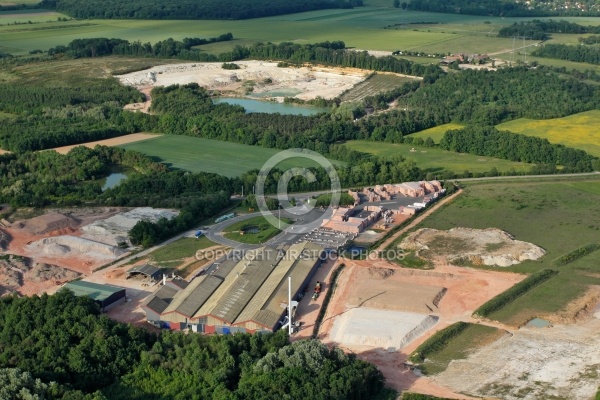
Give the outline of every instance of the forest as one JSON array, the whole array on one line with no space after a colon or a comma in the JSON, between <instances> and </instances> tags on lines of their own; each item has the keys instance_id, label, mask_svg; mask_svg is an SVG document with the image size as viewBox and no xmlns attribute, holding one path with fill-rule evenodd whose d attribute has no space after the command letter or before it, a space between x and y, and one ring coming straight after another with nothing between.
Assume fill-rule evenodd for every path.
<instances>
[{"instance_id":1,"label":"forest","mask_svg":"<svg viewBox=\"0 0 600 400\"><path fill-rule=\"evenodd\" d=\"M442 149L459 152L491 157L495 157L522 162L551 165L563 165L565 172L590 172L596 166L597 160L583 151L566 147L558 144L552 144L545 139L513 133L508 131L500 131L493 127L469 126L459 130L450 130L445 133L439 144Z\"/></svg>"},{"instance_id":2,"label":"forest","mask_svg":"<svg viewBox=\"0 0 600 400\"><path fill-rule=\"evenodd\" d=\"M177 41L171 38L156 42L153 46L151 43L131 42L122 39L94 38L73 40L66 46L57 46L48 50L49 56L66 56L72 58L95 57L114 55L123 55L143 57L178 58L189 60L202 61L218 61L217 57L211 54L202 53L198 50L194 50L193 47L213 43L228 41L233 40L233 35L229 32L218 37L206 39L200 38L185 38L181 41Z\"/></svg>"},{"instance_id":3,"label":"forest","mask_svg":"<svg viewBox=\"0 0 600 400\"><path fill-rule=\"evenodd\" d=\"M274 334L188 335L184 333L166 332L156 335L144 329L116 322L101 314L99 307L88 297L75 297L69 290L61 290L57 294L18 298L12 296L0 298L0 382L11 382L0 387L3 398L73 399L92 400L119 399L150 399L179 398L183 399L206 398L229 400L254 399L280 399L288 395L294 398L329 399L394 399L396 393L384 387L384 377L374 366L336 349L331 350L314 339L289 344L284 330Z\"/></svg>"},{"instance_id":4,"label":"forest","mask_svg":"<svg viewBox=\"0 0 600 400\"><path fill-rule=\"evenodd\" d=\"M559 59L577 62L583 62L593 64L600 65L600 46L576 45L554 44L545 44L537 49L531 54L534 56Z\"/></svg>"},{"instance_id":5,"label":"forest","mask_svg":"<svg viewBox=\"0 0 600 400\"><path fill-rule=\"evenodd\" d=\"M575 34L596 33L600 33L600 26L585 26L562 20L558 21L550 19L551 20L536 20L514 23L514 24L500 29L498 35L500 37L523 37L534 40L546 40L550 38L549 33L568 33Z\"/></svg>"},{"instance_id":6,"label":"forest","mask_svg":"<svg viewBox=\"0 0 600 400\"><path fill-rule=\"evenodd\" d=\"M132 0L125 2L117 0L44 0L40 3L39 8L54 10L79 19L177 19L181 20L198 19L213 19L236 20L271 16L309 11L313 10L339 8L351 8L362 5L361 0L299 0L292 2L281 0L255 0L251 1L215 0L185 0L181 1L167 0Z\"/></svg>"}]
</instances>

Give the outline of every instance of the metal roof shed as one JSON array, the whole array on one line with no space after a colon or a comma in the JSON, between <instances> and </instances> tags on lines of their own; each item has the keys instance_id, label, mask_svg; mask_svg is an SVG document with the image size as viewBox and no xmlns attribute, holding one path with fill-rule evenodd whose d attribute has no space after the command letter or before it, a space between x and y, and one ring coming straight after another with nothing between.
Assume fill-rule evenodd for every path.
<instances>
[{"instance_id":1,"label":"metal roof shed","mask_svg":"<svg viewBox=\"0 0 600 400\"><path fill-rule=\"evenodd\" d=\"M142 265L133 267L126 272L126 278L128 279L133 276L139 274L148 277L153 280L158 280L162 277L161 273L161 269L152 265L148 264Z\"/></svg>"},{"instance_id":2,"label":"metal roof shed","mask_svg":"<svg viewBox=\"0 0 600 400\"><path fill-rule=\"evenodd\" d=\"M86 296L94 300L99 304L103 311L105 311L111 306L125 300L126 296L125 288L123 288L111 285L101 284L83 281L71 281L62 287L71 290L76 296Z\"/></svg>"}]
</instances>

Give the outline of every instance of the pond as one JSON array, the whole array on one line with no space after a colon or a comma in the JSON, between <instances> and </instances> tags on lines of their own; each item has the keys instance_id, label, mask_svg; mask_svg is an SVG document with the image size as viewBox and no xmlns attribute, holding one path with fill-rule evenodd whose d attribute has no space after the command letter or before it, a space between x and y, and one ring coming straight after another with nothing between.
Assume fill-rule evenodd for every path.
<instances>
[{"instance_id":1,"label":"pond","mask_svg":"<svg viewBox=\"0 0 600 400\"><path fill-rule=\"evenodd\" d=\"M127 168L112 168L110 174L105 178L100 179L99 182L102 187L102 191L115 187L128 177L131 172L131 170Z\"/></svg>"},{"instance_id":2,"label":"pond","mask_svg":"<svg viewBox=\"0 0 600 400\"><path fill-rule=\"evenodd\" d=\"M251 99L237 98L216 98L212 100L215 104L226 103L236 105L240 105L245 108L247 113L276 113L294 115L302 115L306 116L311 115L315 115L319 113L328 112L328 109L315 107L297 105L281 103L270 101L264 101Z\"/></svg>"},{"instance_id":3,"label":"pond","mask_svg":"<svg viewBox=\"0 0 600 400\"><path fill-rule=\"evenodd\" d=\"M539 318L534 318L528 322L525 326L528 327L539 328L543 328L551 326L551 324L549 321Z\"/></svg>"}]
</instances>

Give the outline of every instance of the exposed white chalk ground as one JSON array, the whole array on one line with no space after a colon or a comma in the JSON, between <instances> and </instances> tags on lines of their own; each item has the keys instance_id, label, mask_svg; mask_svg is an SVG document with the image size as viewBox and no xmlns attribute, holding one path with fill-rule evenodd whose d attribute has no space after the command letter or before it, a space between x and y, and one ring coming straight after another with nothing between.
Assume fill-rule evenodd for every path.
<instances>
[{"instance_id":1,"label":"exposed white chalk ground","mask_svg":"<svg viewBox=\"0 0 600 400\"><path fill-rule=\"evenodd\" d=\"M362 307L349 310L337 317L329 338L334 342L349 346L366 346L394 351L403 348L436 324L439 318L430 315Z\"/></svg>"}]
</instances>

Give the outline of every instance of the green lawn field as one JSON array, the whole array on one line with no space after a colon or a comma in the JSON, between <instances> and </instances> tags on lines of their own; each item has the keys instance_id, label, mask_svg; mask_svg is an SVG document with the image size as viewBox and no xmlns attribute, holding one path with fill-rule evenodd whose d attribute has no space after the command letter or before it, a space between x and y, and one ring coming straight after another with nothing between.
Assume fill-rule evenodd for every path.
<instances>
[{"instance_id":1,"label":"green lawn field","mask_svg":"<svg viewBox=\"0 0 600 400\"><path fill-rule=\"evenodd\" d=\"M126 149L134 150L144 153L174 168L188 170L194 172L211 172L230 177L236 177L247 171L254 169L260 169L269 158L279 152L280 150L220 141L186 136L165 135L157 138L119 146ZM279 163L279 169L286 169L294 167L306 167L315 165L312 161L305 158L295 158Z\"/></svg>"},{"instance_id":2,"label":"green lawn field","mask_svg":"<svg viewBox=\"0 0 600 400\"><path fill-rule=\"evenodd\" d=\"M417 166L428 172L438 173L444 171L451 171L457 173L462 173L467 170L473 173L490 171L494 167L501 172L507 171L513 168L518 172L523 172L527 171L531 168L531 164L521 163L498 159L467 154L462 154L434 148L430 148L408 144L394 144L378 142L364 141L348 141L345 145L351 149L372 154L379 156L389 157L399 155L412 159L417 163ZM413 149L417 151L410 151Z\"/></svg>"},{"instance_id":3,"label":"green lawn field","mask_svg":"<svg viewBox=\"0 0 600 400\"><path fill-rule=\"evenodd\" d=\"M546 250L547 254L538 261L526 261L519 265L501 269L512 272L529 273L546 268L557 269L559 273L492 314L488 318L519 326L534 317L547 317L565 308L568 303L583 294L591 284L600 285L600 252L594 252L565 265L557 266L556 259L588 244L600 242L600 178L590 178L574 182L560 182L470 183L455 201L436 212L416 228L449 229L455 227L466 227L482 229L493 227L505 230L519 240L533 243Z\"/></svg>"},{"instance_id":4,"label":"green lawn field","mask_svg":"<svg viewBox=\"0 0 600 400\"><path fill-rule=\"evenodd\" d=\"M436 143L439 143L446 131L451 130L460 129L464 127L463 125L454 123L449 123L447 124L441 125L418 132L410 135L410 137L415 138L420 138L425 139L429 137Z\"/></svg>"},{"instance_id":5,"label":"green lawn field","mask_svg":"<svg viewBox=\"0 0 600 400\"><path fill-rule=\"evenodd\" d=\"M551 143L557 143L584 150L593 155L600 157L600 110L594 110L561 118L545 120L532 120L523 118L504 123L497 126L498 129L511 131L517 133L544 138L548 139Z\"/></svg>"}]
</instances>

